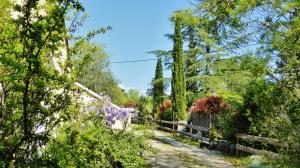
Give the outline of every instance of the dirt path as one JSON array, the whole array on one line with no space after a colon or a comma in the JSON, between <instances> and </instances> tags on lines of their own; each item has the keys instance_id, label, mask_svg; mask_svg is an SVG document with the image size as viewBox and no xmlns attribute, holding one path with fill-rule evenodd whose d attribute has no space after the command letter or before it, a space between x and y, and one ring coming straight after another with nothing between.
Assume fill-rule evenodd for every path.
<instances>
[{"instance_id":1,"label":"dirt path","mask_svg":"<svg viewBox=\"0 0 300 168\"><path fill-rule=\"evenodd\" d=\"M210 151L206 150L199 149L195 147L188 145L184 144L166 136L159 132L160 131L153 130L152 133L158 140L149 140L153 148L157 150L157 157L150 157L150 164L155 168L193 168L205 167L220 168L229 168L234 167L230 163L226 162L222 157Z\"/></svg>"}]
</instances>

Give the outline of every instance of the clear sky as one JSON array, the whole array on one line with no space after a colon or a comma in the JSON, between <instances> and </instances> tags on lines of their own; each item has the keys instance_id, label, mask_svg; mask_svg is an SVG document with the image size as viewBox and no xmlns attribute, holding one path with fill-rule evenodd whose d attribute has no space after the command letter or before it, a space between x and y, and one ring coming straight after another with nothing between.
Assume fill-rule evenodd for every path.
<instances>
[{"instance_id":1,"label":"clear sky","mask_svg":"<svg viewBox=\"0 0 300 168\"><path fill-rule=\"evenodd\" d=\"M84 33L90 30L96 29L100 27L112 26L113 30L103 35L96 37L94 41L104 44L106 50L110 56L110 61L120 61L146 59L156 58L154 55L147 54L148 51L159 49L169 50L172 49L172 41L168 40L164 35L173 32L173 27L169 20L169 18L174 10L190 7L190 0L85 0L84 4L89 17L86 21L80 33ZM150 61L146 62L117 64L111 64L111 69L117 79L119 79L120 83L125 89L132 88L132 87L138 89L142 92L149 88L149 84L154 76L156 61ZM166 77L170 75L170 72L165 72Z\"/></svg>"}]
</instances>

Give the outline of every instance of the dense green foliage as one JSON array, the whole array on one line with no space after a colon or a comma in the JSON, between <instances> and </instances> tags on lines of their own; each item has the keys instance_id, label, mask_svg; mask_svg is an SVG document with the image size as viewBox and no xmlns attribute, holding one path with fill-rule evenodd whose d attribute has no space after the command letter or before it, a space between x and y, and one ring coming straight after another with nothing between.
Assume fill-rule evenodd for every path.
<instances>
[{"instance_id":1,"label":"dense green foliage","mask_svg":"<svg viewBox=\"0 0 300 168\"><path fill-rule=\"evenodd\" d=\"M135 89L131 88L133 89L129 89L126 94L126 101L123 105L123 106L128 108L132 108L136 109L138 106L140 95L139 91Z\"/></svg>"},{"instance_id":2,"label":"dense green foliage","mask_svg":"<svg viewBox=\"0 0 300 168\"><path fill-rule=\"evenodd\" d=\"M1 20L4 20L1 25L0 44L0 64L2 72L0 79L0 93L1 97L0 110L0 126L1 130L0 139L0 162L1 166L7 166L11 165L19 167L37 166L39 164L43 164L46 158L38 158L38 149L45 145L49 140L50 134L55 127L61 122L67 119L70 115L68 108L71 103L70 90L72 80L66 75L60 75L49 66L50 58L59 55L59 47L65 45L61 43L65 37L65 25L63 19L64 15L75 6L75 10L82 10L82 5L74 1L54 1L45 4L45 10L48 15L43 15L38 12L40 7L37 0L24 1L25 5L14 5L9 1L1 2ZM13 7L15 11L20 13L19 17L13 19L10 15Z\"/></svg>"},{"instance_id":3,"label":"dense green foliage","mask_svg":"<svg viewBox=\"0 0 300 168\"><path fill-rule=\"evenodd\" d=\"M130 132L113 131L104 124L102 106L85 107L79 96L80 91L73 86L76 80L88 85L91 89L108 94L115 100L122 103L120 95L127 97L123 91L117 87L117 82L113 77L108 69L107 56L101 46L88 42L92 37L100 33L104 33L108 29L101 29L91 32L85 37L77 37L72 34L81 24L79 20L70 18L70 30L65 26L65 18L70 13L80 13L85 10L79 1L67 0L60 0L46 1L43 5L37 0L25 0L22 5L8 0L0 1L0 44L0 159L0 167L146 167L146 161L142 153L148 149L141 137L137 137ZM137 101L136 94L130 95ZM94 115L92 109L97 109ZM11 17L11 11L15 12ZM116 93L112 90L117 88Z\"/></svg>"},{"instance_id":4,"label":"dense green foliage","mask_svg":"<svg viewBox=\"0 0 300 168\"><path fill-rule=\"evenodd\" d=\"M161 58L158 58L155 71L155 75L154 79L155 81L153 88L153 96L155 97L164 96L164 84L162 79L163 77L163 71L162 62ZM158 80L160 81L157 81Z\"/></svg>"},{"instance_id":5,"label":"dense green foliage","mask_svg":"<svg viewBox=\"0 0 300 168\"><path fill-rule=\"evenodd\" d=\"M164 57L167 65L173 65L172 72L179 72L173 67L178 66L178 61L176 56L180 55L184 57L185 63L185 72L187 96L187 100L182 97L176 100L185 101L190 108L195 99L213 95L221 96L224 101L230 105L230 110L219 114L218 120L223 130L223 137L229 140L235 141L234 134L238 132L275 138L290 144L289 149L275 149L286 155L280 160L293 166L300 164L299 150L300 120L300 86L299 82L300 52L300 29L300 2L292 0L285 1L279 0L275 1L269 0L262 1L256 0L250 1L213 0L197 2L194 8L175 12L174 15L181 19L181 24L176 25L176 18L174 21L178 31L167 36L174 40L173 61L166 53ZM174 75L172 81L172 97L182 91L177 89L182 83L175 85ZM179 39L185 39L187 50L184 55L181 47L186 45ZM177 108L175 100L173 108ZM182 77L180 81L185 81Z\"/></svg>"},{"instance_id":6,"label":"dense green foliage","mask_svg":"<svg viewBox=\"0 0 300 168\"><path fill-rule=\"evenodd\" d=\"M191 10L185 10L184 12L183 10L184 18L184 25L183 34L188 44L188 49L186 57L185 68L186 85L187 103L189 107L191 106L195 98L197 98L199 91L199 82L198 78L199 73L198 56L198 52L197 44L199 43L198 30L197 28L199 24L199 20L193 14Z\"/></svg>"},{"instance_id":7,"label":"dense green foliage","mask_svg":"<svg viewBox=\"0 0 300 168\"><path fill-rule=\"evenodd\" d=\"M163 74L163 70L162 61L160 57L159 57L157 61L155 72L155 76L153 82L153 87L152 91L153 99L153 112L152 116L154 119L154 117L157 112L158 105L162 103L164 99L164 87Z\"/></svg>"},{"instance_id":8,"label":"dense green foliage","mask_svg":"<svg viewBox=\"0 0 300 168\"><path fill-rule=\"evenodd\" d=\"M172 92L171 90L173 107L172 106L173 119L177 120L185 120L187 115L186 94L186 85L184 68L183 53L183 43L182 26L182 22L181 13L175 13L175 14L172 19L175 24L175 29L173 41L174 41L173 51L172 55L173 59L172 72Z\"/></svg>"},{"instance_id":9,"label":"dense green foliage","mask_svg":"<svg viewBox=\"0 0 300 168\"><path fill-rule=\"evenodd\" d=\"M54 139L50 143L45 150L45 157L57 164L56 166L63 167L113 167L111 168L120 167L146 167L147 163L143 156L144 152L150 148L144 143L145 139L142 137L138 137L130 132L123 132L110 130L103 124L102 117L95 114L81 116L75 121L65 123L63 127L58 130Z\"/></svg>"},{"instance_id":10,"label":"dense green foliage","mask_svg":"<svg viewBox=\"0 0 300 168\"><path fill-rule=\"evenodd\" d=\"M140 96L138 103L139 118L140 117L141 117L141 121L144 125L150 118L153 118L153 102L152 97L148 96Z\"/></svg>"},{"instance_id":11,"label":"dense green foliage","mask_svg":"<svg viewBox=\"0 0 300 168\"><path fill-rule=\"evenodd\" d=\"M140 95L139 91L135 89L129 89L127 93L128 99L129 100L137 103L139 99L139 95Z\"/></svg>"},{"instance_id":12,"label":"dense green foliage","mask_svg":"<svg viewBox=\"0 0 300 168\"><path fill-rule=\"evenodd\" d=\"M235 126L237 130L232 130L232 133L237 131L246 133L271 137L290 143L290 148L283 151L289 159L289 163L295 165L300 164L298 147L299 149L299 117L300 113L299 109L300 105L299 84L299 69L300 65L299 48L299 15L300 3L297 1L252 1L251 3L244 1L235 2L223 1L212 1L209 3L204 3L199 6L209 14L215 16L214 20L222 21L223 27L218 25L218 31L222 41L227 40L235 42L243 38L243 43L235 43L234 50L245 51L238 48L247 47L250 53L254 54L258 59L265 58L269 60L269 64L257 63L259 64L253 64L245 62L244 66L248 66L253 77L241 86L244 91L239 94L243 101L241 106L234 106L236 111L231 114L227 123L234 122L231 126ZM227 32L236 32L236 36L230 37ZM239 75L240 81L245 81L241 79ZM230 126L225 127L230 128Z\"/></svg>"},{"instance_id":13,"label":"dense green foliage","mask_svg":"<svg viewBox=\"0 0 300 168\"><path fill-rule=\"evenodd\" d=\"M110 69L108 60L108 56L101 45L93 43L92 44L87 42L82 41L75 45L76 49L72 56L72 61L75 69L77 73L77 81L85 86L101 95L109 96L111 99L111 101L119 105L123 105L126 101L126 96L125 92L121 90L118 86L118 81L114 77Z\"/></svg>"},{"instance_id":14,"label":"dense green foliage","mask_svg":"<svg viewBox=\"0 0 300 168\"><path fill-rule=\"evenodd\" d=\"M130 89L127 93L118 87L118 83L109 68L108 56L101 45L89 42L91 38L100 33L105 33L109 28L92 31L85 37L74 36L76 29L82 25L81 20L77 18L85 10L78 0L53 0L40 4L38 0L24 0L22 5L10 0L0 0L0 153L0 167L147 167L143 154L149 149L144 140L130 132L114 131L105 125L103 110L97 106L95 111L84 107L79 98L80 91L74 88L74 82L79 82L101 95L108 95L115 104L137 109L144 124L152 113L152 119L156 113L160 119L178 121L187 119L187 111L190 106L193 112L204 111L218 115L216 126L220 125L223 138L231 142L236 142L235 133L242 133L273 138L288 144L287 148L267 147L283 154L282 159L276 160L277 164L300 167L300 14L300 0L223 0L197 1L194 8L175 12L171 19L174 25L174 34L167 36L174 41L173 51L159 51L154 52L158 57L151 93L153 97L140 96L138 90ZM165 86L167 82L163 77L163 64L162 57L167 68L172 66L171 95L172 100L165 100ZM66 49L66 58L61 57Z\"/></svg>"},{"instance_id":15,"label":"dense green foliage","mask_svg":"<svg viewBox=\"0 0 300 168\"><path fill-rule=\"evenodd\" d=\"M197 54L195 51L196 47L195 36L195 28L191 27L188 27L189 41L189 52L188 57L186 63L187 72L186 73L187 78L190 77L194 77L198 75L197 70ZM197 92L198 89L196 83L194 82L187 82L187 91L196 92Z\"/></svg>"}]
</instances>

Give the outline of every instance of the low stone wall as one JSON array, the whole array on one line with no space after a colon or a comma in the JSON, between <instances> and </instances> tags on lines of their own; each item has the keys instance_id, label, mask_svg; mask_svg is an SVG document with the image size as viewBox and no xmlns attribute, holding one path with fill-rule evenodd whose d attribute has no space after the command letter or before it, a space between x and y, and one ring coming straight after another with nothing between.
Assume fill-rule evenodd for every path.
<instances>
[{"instance_id":1,"label":"low stone wall","mask_svg":"<svg viewBox=\"0 0 300 168\"><path fill-rule=\"evenodd\" d=\"M193 125L196 125L201 126L207 128L209 128L209 115L205 114L206 113L192 112L191 115L191 121Z\"/></svg>"}]
</instances>

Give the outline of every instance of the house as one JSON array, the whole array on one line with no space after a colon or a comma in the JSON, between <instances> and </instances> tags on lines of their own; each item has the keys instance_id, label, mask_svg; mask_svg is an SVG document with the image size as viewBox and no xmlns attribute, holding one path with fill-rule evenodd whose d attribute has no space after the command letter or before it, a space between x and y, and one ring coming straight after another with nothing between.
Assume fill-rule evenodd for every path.
<instances>
[{"instance_id":1,"label":"house","mask_svg":"<svg viewBox=\"0 0 300 168\"><path fill-rule=\"evenodd\" d=\"M100 108L102 107L94 106L95 102L99 101L104 101L104 98L98 94L81 84L75 81L74 86L78 88L78 91L74 91L73 93L74 97L77 100L81 102L82 107L81 111L84 112L85 110L83 109L91 109ZM48 56L50 59L49 66L57 71L58 74L68 74L68 72L64 72L64 70L61 66L62 64L63 66L67 59L67 53L68 43L66 38L65 40L61 41L61 47L54 53L49 53ZM38 5L39 7L37 11L32 11L32 13L37 13L37 15L42 16L46 16L47 12L43 9L45 9L46 0L39 0ZM130 114L126 121L116 121L111 127L114 129L123 129L125 124L124 123L128 124L127 125L131 123L131 119ZM21 16L21 13L14 11L13 10L11 15L13 19L16 19ZM15 0L15 3L21 6L24 4L24 0ZM118 106L110 102L111 106L115 108L120 109ZM34 16L31 20L33 23L37 20ZM58 92L62 92L59 89L55 91ZM98 111L103 111L103 109L99 109ZM68 71L72 71L69 68ZM1 91L1 85L0 87L0 93Z\"/></svg>"}]
</instances>

